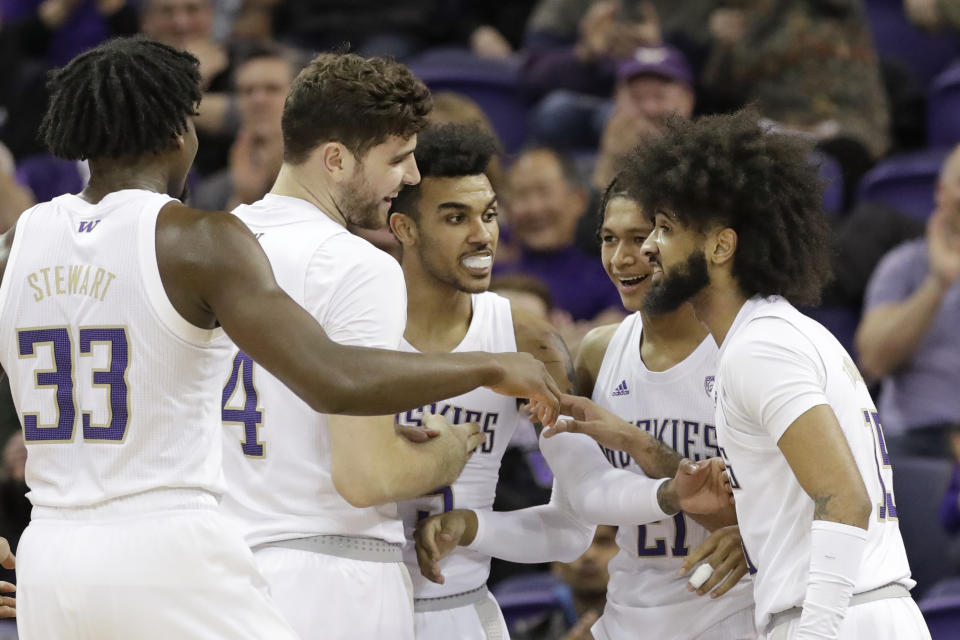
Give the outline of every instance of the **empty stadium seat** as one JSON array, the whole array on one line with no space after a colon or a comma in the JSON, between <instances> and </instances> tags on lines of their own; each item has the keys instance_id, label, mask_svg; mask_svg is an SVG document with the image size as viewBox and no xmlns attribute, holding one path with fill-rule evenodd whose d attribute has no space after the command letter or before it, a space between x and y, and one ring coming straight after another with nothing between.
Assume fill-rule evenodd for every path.
<instances>
[{"instance_id":1,"label":"empty stadium seat","mask_svg":"<svg viewBox=\"0 0 960 640\"><path fill-rule=\"evenodd\" d=\"M952 147L960 142L960 62L952 66L935 78L931 85L928 106L928 143L934 147Z\"/></svg>"},{"instance_id":2,"label":"empty stadium seat","mask_svg":"<svg viewBox=\"0 0 960 640\"><path fill-rule=\"evenodd\" d=\"M883 57L889 57L901 60L926 84L952 62L960 56L960 43L948 33L937 35L927 33L916 27L909 21L904 12L903 0L866 0L867 16L878 54Z\"/></svg>"},{"instance_id":3,"label":"empty stadium seat","mask_svg":"<svg viewBox=\"0 0 960 640\"><path fill-rule=\"evenodd\" d=\"M432 91L452 91L464 94L476 101L489 119L508 153L516 151L524 143L528 104L519 92L517 78L518 62L484 59L453 50L446 54L433 52L410 61L408 65L415 74L423 80Z\"/></svg>"},{"instance_id":4,"label":"empty stadium seat","mask_svg":"<svg viewBox=\"0 0 960 640\"><path fill-rule=\"evenodd\" d=\"M934 190L941 167L949 151L942 149L929 149L922 151L892 156L876 166L863 177L858 188L858 201L863 202L874 202L887 205L905 214L920 220L928 218L934 207Z\"/></svg>"},{"instance_id":5,"label":"empty stadium seat","mask_svg":"<svg viewBox=\"0 0 960 640\"><path fill-rule=\"evenodd\" d=\"M914 598L922 598L931 587L951 574L950 562L946 561L946 550L951 544L951 538L941 527L939 521L939 507L952 473L952 464L947 460L913 457L893 458L894 490L900 529L906 549L913 577L918 582L913 591Z\"/></svg>"}]
</instances>

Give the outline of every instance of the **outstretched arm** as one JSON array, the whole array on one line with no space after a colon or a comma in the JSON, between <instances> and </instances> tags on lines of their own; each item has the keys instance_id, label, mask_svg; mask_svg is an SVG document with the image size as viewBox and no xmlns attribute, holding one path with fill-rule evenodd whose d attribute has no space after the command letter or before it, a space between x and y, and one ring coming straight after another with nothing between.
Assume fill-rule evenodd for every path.
<instances>
[{"instance_id":1,"label":"outstretched arm","mask_svg":"<svg viewBox=\"0 0 960 640\"><path fill-rule=\"evenodd\" d=\"M570 562L584 553L592 541L595 527L584 522L573 515L561 488L555 481L550 503L518 510L502 512L487 510L455 510L433 516L419 522L415 533L418 560L422 574L431 581L443 584L444 578L437 563L459 545L489 556L520 563L536 563L556 561Z\"/></svg>"},{"instance_id":2,"label":"outstretched arm","mask_svg":"<svg viewBox=\"0 0 960 640\"><path fill-rule=\"evenodd\" d=\"M483 385L503 394L544 400L541 418L546 425L555 421L558 390L542 364L527 354L494 354L476 353L425 355L343 346L331 341L313 317L282 291L275 281L269 262L252 233L234 216L221 212L203 212L173 202L162 210L157 229L157 258L164 287L175 308L193 325L210 328L219 323L236 344L318 412L364 415L391 414L461 394Z\"/></svg>"}]
</instances>

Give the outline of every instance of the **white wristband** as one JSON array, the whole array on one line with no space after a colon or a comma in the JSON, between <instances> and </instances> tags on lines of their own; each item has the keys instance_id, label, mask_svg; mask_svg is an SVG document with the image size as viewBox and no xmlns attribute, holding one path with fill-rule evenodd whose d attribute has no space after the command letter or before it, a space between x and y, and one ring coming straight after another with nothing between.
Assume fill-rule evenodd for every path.
<instances>
[{"instance_id":1,"label":"white wristband","mask_svg":"<svg viewBox=\"0 0 960 640\"><path fill-rule=\"evenodd\" d=\"M811 529L811 554L807 588L799 625L793 640L834 640L838 638L839 628L846 614L859 573L868 531L854 526L814 519Z\"/></svg>"}]
</instances>

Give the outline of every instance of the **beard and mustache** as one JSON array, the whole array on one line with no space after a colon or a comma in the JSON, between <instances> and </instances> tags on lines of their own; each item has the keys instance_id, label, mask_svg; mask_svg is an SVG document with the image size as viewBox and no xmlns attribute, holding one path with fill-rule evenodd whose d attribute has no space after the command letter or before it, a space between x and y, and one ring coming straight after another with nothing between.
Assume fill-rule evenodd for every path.
<instances>
[{"instance_id":1,"label":"beard and mustache","mask_svg":"<svg viewBox=\"0 0 960 640\"><path fill-rule=\"evenodd\" d=\"M665 270L659 281L652 282L649 290L643 302L643 310L652 315L658 315L674 311L705 288L710 282L705 255L702 251L695 251L679 266L668 276ZM658 258L652 262L662 265Z\"/></svg>"}]
</instances>

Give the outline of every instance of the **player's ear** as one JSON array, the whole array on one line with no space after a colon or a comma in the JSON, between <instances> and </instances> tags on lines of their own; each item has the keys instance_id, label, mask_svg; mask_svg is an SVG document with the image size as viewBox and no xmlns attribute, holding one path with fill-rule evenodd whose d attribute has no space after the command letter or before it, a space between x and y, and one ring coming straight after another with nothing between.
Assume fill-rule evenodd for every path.
<instances>
[{"instance_id":1,"label":"player's ear","mask_svg":"<svg viewBox=\"0 0 960 640\"><path fill-rule=\"evenodd\" d=\"M713 264L724 264L732 261L735 253L738 242L738 237L735 231L727 226L714 232L708 253L708 257Z\"/></svg>"},{"instance_id":2,"label":"player's ear","mask_svg":"<svg viewBox=\"0 0 960 640\"><path fill-rule=\"evenodd\" d=\"M342 144L338 142L325 142L311 152L306 164L314 163L320 166L316 167L331 176L337 182L345 180L352 176L356 160L351 152Z\"/></svg>"},{"instance_id":3,"label":"player's ear","mask_svg":"<svg viewBox=\"0 0 960 640\"><path fill-rule=\"evenodd\" d=\"M414 244L417 237L417 231L415 221L408 215L401 212L394 212L390 214L388 222L390 228L394 235L402 245L407 246Z\"/></svg>"}]
</instances>

